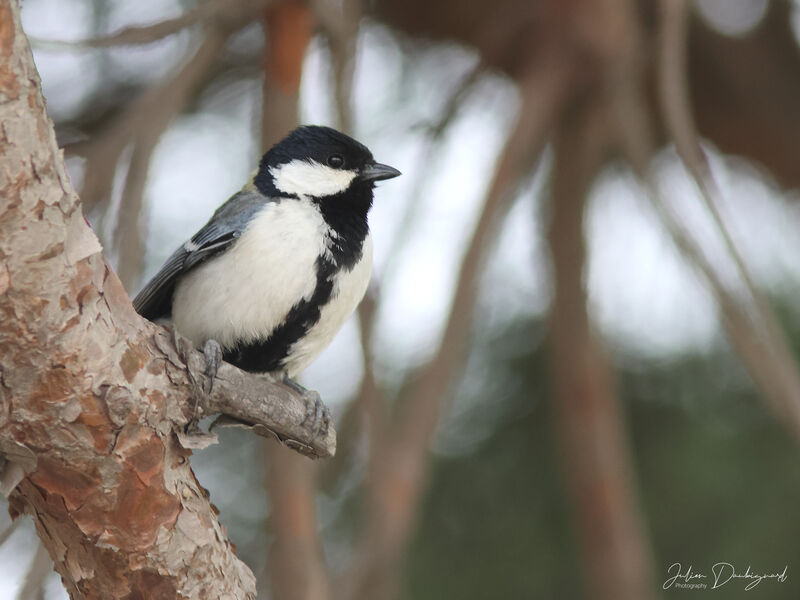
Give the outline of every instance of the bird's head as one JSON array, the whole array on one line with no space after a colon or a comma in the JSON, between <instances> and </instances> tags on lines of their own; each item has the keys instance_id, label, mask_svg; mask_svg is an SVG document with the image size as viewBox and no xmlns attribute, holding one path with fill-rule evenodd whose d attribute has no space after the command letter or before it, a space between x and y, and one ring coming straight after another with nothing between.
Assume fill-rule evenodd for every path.
<instances>
[{"instance_id":1,"label":"bird's head","mask_svg":"<svg viewBox=\"0 0 800 600\"><path fill-rule=\"evenodd\" d=\"M397 177L401 173L392 167L375 162L369 149L357 141L334 129L320 126L304 126L296 129L264 154L254 181L260 192L268 196L300 197L309 198L321 204L363 202L371 203L373 186L376 181Z\"/></svg>"}]
</instances>

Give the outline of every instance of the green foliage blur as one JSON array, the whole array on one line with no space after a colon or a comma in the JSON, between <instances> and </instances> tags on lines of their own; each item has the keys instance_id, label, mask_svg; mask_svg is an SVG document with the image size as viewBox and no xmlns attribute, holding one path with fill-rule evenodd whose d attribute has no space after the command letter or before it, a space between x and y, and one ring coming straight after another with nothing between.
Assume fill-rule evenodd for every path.
<instances>
[{"instance_id":1,"label":"green foliage blur","mask_svg":"<svg viewBox=\"0 0 800 600\"><path fill-rule=\"evenodd\" d=\"M655 554L656 584L664 585L673 562L708 576L704 591L672 587L662 592L664 598L708 598L776 600L800 597L800 583L796 572L800 550L800 468L796 441L773 419L729 349L722 340L707 354L687 355L663 364L618 359L619 378L639 493ZM559 468L550 394L547 389L547 356L541 349L508 357L508 348L523 348L542 323L518 323L477 350L491 379L475 390L478 405L492 404L504 415L485 439L464 454L436 457L406 571L407 599L428 600L455 598L463 600L550 598L583 598L576 538ZM713 564L728 561L739 571L770 573L788 568L788 581L765 580L749 592L744 589L749 580L733 579L713 591ZM800 342L799 321L793 322L793 342Z\"/></svg>"}]
</instances>

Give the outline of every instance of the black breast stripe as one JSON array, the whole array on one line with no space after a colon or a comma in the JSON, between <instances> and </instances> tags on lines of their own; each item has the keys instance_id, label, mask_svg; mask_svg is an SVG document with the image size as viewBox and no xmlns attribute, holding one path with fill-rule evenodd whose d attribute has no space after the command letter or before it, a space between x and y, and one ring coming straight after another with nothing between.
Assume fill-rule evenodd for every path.
<instances>
[{"instance_id":1,"label":"black breast stripe","mask_svg":"<svg viewBox=\"0 0 800 600\"><path fill-rule=\"evenodd\" d=\"M299 340L319 321L322 307L330 301L333 288L333 279L337 269L333 262L324 257L318 257L316 264L316 285L312 296L295 304L282 322L270 335L267 339L240 345L223 353L224 360L246 371L253 372L268 372L281 370L292 346Z\"/></svg>"}]
</instances>

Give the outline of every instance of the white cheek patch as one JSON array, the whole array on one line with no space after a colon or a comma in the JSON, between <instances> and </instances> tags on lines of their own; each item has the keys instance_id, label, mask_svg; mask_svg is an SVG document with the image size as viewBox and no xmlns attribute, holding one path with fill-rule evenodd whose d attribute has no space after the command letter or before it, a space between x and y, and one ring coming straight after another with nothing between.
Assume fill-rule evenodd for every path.
<instances>
[{"instance_id":1,"label":"white cheek patch","mask_svg":"<svg viewBox=\"0 0 800 600\"><path fill-rule=\"evenodd\" d=\"M344 192L356 176L356 171L335 169L310 160L295 160L270 169L276 188L285 193L300 196L322 197Z\"/></svg>"}]
</instances>

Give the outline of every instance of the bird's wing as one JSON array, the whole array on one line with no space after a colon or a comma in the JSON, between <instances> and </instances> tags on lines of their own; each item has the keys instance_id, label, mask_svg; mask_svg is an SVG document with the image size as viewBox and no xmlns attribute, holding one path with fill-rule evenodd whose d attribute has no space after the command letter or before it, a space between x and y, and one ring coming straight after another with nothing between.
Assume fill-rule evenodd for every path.
<instances>
[{"instance_id":1,"label":"bird's wing","mask_svg":"<svg viewBox=\"0 0 800 600\"><path fill-rule=\"evenodd\" d=\"M189 242L185 243L172 254L158 272L137 295L133 302L135 310L144 317L151 320L169 316L172 308L172 299L175 287L181 276L196 266L230 246L241 234L254 214L263 208L267 203L277 201L277 199L265 197L256 191L246 188L233 196L217 210L207 224L194 235Z\"/></svg>"}]
</instances>

